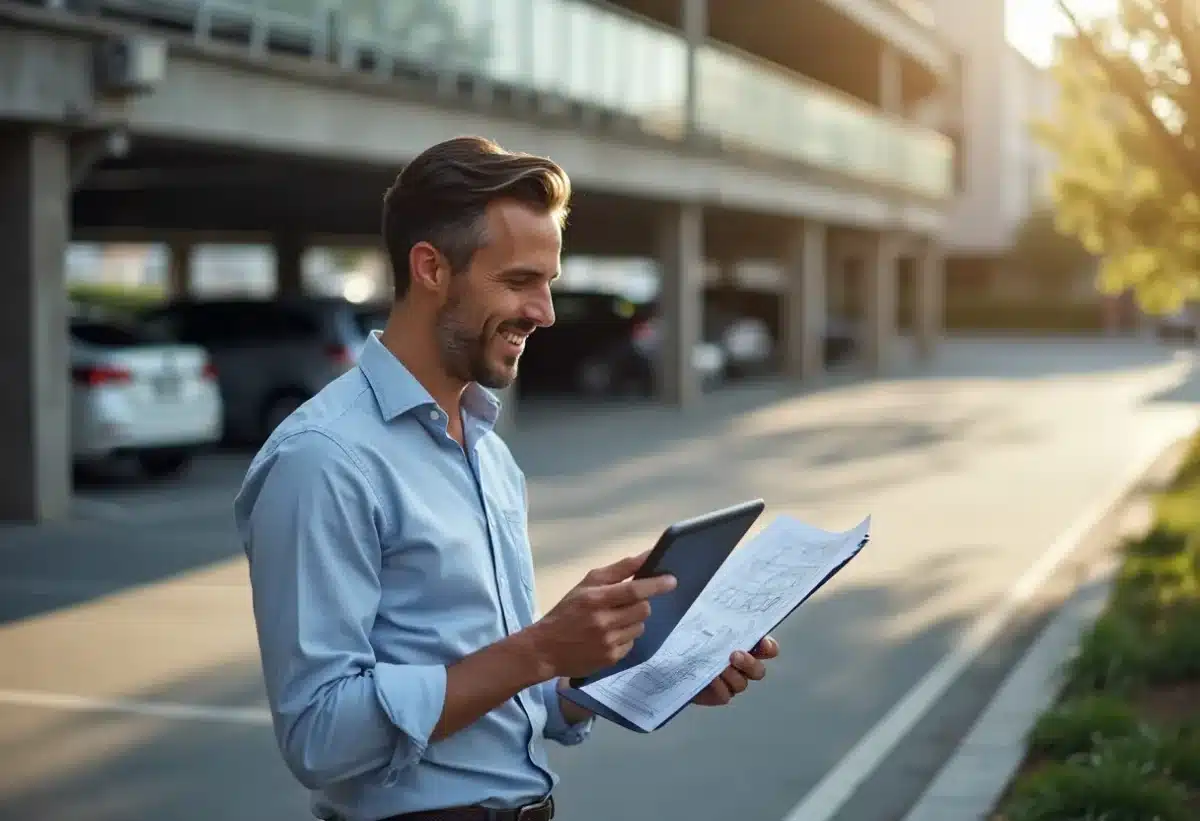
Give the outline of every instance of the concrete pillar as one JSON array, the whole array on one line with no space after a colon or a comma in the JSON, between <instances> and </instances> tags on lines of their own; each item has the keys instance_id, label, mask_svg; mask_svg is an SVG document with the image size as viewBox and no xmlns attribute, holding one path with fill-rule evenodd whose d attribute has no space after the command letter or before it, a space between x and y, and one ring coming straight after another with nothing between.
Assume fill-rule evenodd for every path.
<instances>
[{"instance_id":1,"label":"concrete pillar","mask_svg":"<svg viewBox=\"0 0 1200 821\"><path fill-rule=\"evenodd\" d=\"M65 136L48 130L16 129L0 133L0 249L0 283L4 296L0 303L0 380L5 389L0 397L0 521L38 522L64 517L69 512L71 489L69 361L67 345L66 292L64 268L69 233L70 152Z\"/></svg>"},{"instance_id":2,"label":"concrete pillar","mask_svg":"<svg viewBox=\"0 0 1200 821\"><path fill-rule=\"evenodd\" d=\"M824 224L814 221L805 221L793 231L787 246L785 264L788 286L782 295L784 305L782 329L783 342L783 370L786 376L807 380L819 378L824 370L824 342L828 312L827 287L827 230Z\"/></svg>"},{"instance_id":3,"label":"concrete pillar","mask_svg":"<svg viewBox=\"0 0 1200 821\"><path fill-rule=\"evenodd\" d=\"M302 262L306 248L304 239L292 233L283 233L276 236L274 242L274 249L276 268L276 296L300 296L303 292Z\"/></svg>"},{"instance_id":4,"label":"concrete pillar","mask_svg":"<svg viewBox=\"0 0 1200 821\"><path fill-rule=\"evenodd\" d=\"M885 373L891 364L896 349L898 301L898 264L900 253L900 238L891 231L871 234L863 240L865 317L864 361L870 371L877 374Z\"/></svg>"},{"instance_id":5,"label":"concrete pillar","mask_svg":"<svg viewBox=\"0 0 1200 821\"><path fill-rule=\"evenodd\" d=\"M904 109L903 92L902 67L900 57L892 46L885 45L881 50L879 66L879 105L882 110L891 114L902 114Z\"/></svg>"},{"instance_id":6,"label":"concrete pillar","mask_svg":"<svg viewBox=\"0 0 1200 821\"><path fill-rule=\"evenodd\" d=\"M193 244L188 240L174 239L168 243L168 279L167 288L169 297L173 299L182 299L191 296L192 274Z\"/></svg>"},{"instance_id":7,"label":"concrete pillar","mask_svg":"<svg viewBox=\"0 0 1200 821\"><path fill-rule=\"evenodd\" d=\"M927 239L916 262L914 328L917 356L924 361L932 359L944 332L944 307L945 273L944 251L936 241Z\"/></svg>"},{"instance_id":8,"label":"concrete pillar","mask_svg":"<svg viewBox=\"0 0 1200 821\"><path fill-rule=\"evenodd\" d=\"M687 44L684 129L685 135L690 138L695 134L700 86L697 68L697 52L706 40L708 33L708 0L681 0L680 19L680 28Z\"/></svg>"},{"instance_id":9,"label":"concrete pillar","mask_svg":"<svg viewBox=\"0 0 1200 821\"><path fill-rule=\"evenodd\" d=\"M700 338L702 314L702 287L705 259L703 236L703 209L698 203L667 205L662 214L659 227L659 257L661 277L661 337L658 366L658 394L668 403L683 408L693 405L699 399L700 387L692 360L694 348Z\"/></svg>"}]
</instances>

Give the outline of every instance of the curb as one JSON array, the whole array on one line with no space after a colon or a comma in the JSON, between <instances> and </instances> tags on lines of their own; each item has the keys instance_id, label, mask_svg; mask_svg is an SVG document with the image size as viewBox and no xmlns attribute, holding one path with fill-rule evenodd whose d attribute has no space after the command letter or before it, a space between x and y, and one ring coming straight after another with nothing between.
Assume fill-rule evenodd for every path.
<instances>
[{"instance_id":1,"label":"curb","mask_svg":"<svg viewBox=\"0 0 1200 821\"><path fill-rule=\"evenodd\" d=\"M1040 716L1054 704L1063 684L1064 662L1075 654L1083 636L1104 611L1123 557L1113 554L1094 563L1014 667L1009 671L995 695L902 821L988 821L1026 756L1028 735ZM1175 470L1178 443L1159 452L1106 510L1106 516L1134 501L1138 483L1157 472L1160 466L1171 463L1170 474Z\"/></svg>"},{"instance_id":2,"label":"curb","mask_svg":"<svg viewBox=\"0 0 1200 821\"><path fill-rule=\"evenodd\" d=\"M1065 603L1002 683L997 693L950 758L903 821L986 821L1026 756L1027 735L1039 717L1054 703L1060 688L1063 660L1072 657L1085 630L1102 614L1120 563L1115 556L1098 563Z\"/></svg>"}]
</instances>

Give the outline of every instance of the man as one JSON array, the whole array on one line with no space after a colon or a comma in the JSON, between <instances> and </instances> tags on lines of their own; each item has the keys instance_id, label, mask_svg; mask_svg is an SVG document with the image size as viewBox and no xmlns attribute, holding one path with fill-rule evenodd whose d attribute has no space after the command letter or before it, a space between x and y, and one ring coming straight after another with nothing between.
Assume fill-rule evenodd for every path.
<instances>
[{"instance_id":1,"label":"man","mask_svg":"<svg viewBox=\"0 0 1200 821\"><path fill-rule=\"evenodd\" d=\"M383 333L369 337L356 367L324 389L277 428L253 460L234 508L247 554L263 669L278 743L291 772L313 792L318 817L362 821L386 819L543 820L552 817L554 776L547 763L543 739L574 745L586 737L594 718L557 692L566 677L586 675L623 657L641 632L653 596L672 588L670 577L631 580L645 554L593 570L543 618L536 615L524 476L493 427L500 406L489 391L513 384L522 350L533 332L554 322L550 285L559 274L562 228L571 194L568 177L550 160L508 152L485 139L459 138L433 146L405 168L384 198L383 237L394 274L394 306ZM696 702L722 705L764 673L762 660L778 652L774 640L765 640L753 655L739 654Z\"/></svg>"}]
</instances>

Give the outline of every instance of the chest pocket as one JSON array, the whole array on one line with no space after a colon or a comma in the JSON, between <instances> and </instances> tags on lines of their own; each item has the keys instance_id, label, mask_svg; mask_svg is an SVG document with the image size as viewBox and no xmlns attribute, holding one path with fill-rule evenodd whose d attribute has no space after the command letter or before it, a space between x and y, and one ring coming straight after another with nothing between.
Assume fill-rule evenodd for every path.
<instances>
[{"instance_id":1,"label":"chest pocket","mask_svg":"<svg viewBox=\"0 0 1200 821\"><path fill-rule=\"evenodd\" d=\"M488 493L487 497L498 539L502 542L500 552L506 565L517 572L527 595L532 599L535 588L532 559L529 542L525 510L522 505L514 504L512 500L502 499L499 494Z\"/></svg>"}]
</instances>

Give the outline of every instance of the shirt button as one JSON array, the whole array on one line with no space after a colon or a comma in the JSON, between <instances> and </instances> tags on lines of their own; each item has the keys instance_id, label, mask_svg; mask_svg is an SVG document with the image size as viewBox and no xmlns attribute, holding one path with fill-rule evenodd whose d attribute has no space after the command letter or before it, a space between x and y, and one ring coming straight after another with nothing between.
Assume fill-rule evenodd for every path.
<instances>
[{"instance_id":1,"label":"shirt button","mask_svg":"<svg viewBox=\"0 0 1200 821\"><path fill-rule=\"evenodd\" d=\"M436 410L431 410L430 413L430 419L437 422L440 418L440 413Z\"/></svg>"}]
</instances>

